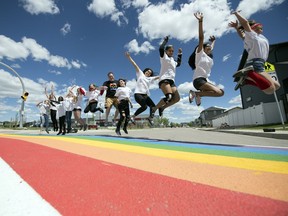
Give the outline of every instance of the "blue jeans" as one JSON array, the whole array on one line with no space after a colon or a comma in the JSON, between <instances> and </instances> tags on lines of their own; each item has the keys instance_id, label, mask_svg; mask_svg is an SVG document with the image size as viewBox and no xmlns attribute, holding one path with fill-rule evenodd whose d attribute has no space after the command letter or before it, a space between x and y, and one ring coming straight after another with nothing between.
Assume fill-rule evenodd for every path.
<instances>
[{"instance_id":1,"label":"blue jeans","mask_svg":"<svg viewBox=\"0 0 288 216\"><path fill-rule=\"evenodd\" d=\"M48 130L49 126L49 116L46 114L44 114L40 116L40 121L41 127L45 127L46 130Z\"/></svg>"},{"instance_id":2,"label":"blue jeans","mask_svg":"<svg viewBox=\"0 0 288 216\"><path fill-rule=\"evenodd\" d=\"M255 58L253 59L252 59L246 62L245 66L244 67L244 68L249 66L252 65L254 69L254 71L258 73L266 71L265 70L265 60L260 58Z\"/></svg>"}]
</instances>

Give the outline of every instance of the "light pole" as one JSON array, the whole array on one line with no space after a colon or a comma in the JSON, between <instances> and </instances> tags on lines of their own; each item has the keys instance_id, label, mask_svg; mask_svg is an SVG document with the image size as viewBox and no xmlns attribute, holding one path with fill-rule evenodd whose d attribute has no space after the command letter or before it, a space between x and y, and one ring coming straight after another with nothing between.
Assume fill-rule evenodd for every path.
<instances>
[{"instance_id":1,"label":"light pole","mask_svg":"<svg viewBox=\"0 0 288 216\"><path fill-rule=\"evenodd\" d=\"M1 62L0 63L1 64L9 69L16 74L16 75L19 79L21 83L23 92L22 95L24 95L25 91L25 87L23 82L20 76L19 75L14 69L7 65ZM19 128L23 128L23 121L24 109L24 105L25 101L23 100L22 100L20 111L20 119Z\"/></svg>"}]
</instances>

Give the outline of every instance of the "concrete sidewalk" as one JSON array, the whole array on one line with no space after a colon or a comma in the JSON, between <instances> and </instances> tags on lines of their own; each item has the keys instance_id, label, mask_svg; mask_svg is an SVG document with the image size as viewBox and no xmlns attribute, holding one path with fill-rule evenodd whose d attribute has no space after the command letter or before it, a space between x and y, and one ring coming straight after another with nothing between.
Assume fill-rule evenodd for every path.
<instances>
[{"instance_id":1,"label":"concrete sidewalk","mask_svg":"<svg viewBox=\"0 0 288 216\"><path fill-rule=\"evenodd\" d=\"M125 134L123 130L121 130L122 136L120 137L133 138L137 138L150 139L172 141L188 142L197 143L219 144L230 145L240 145L275 147L283 147L288 148L288 131L265 132L258 130L240 130L232 129L218 130L206 128L149 128L147 129L128 129L128 134ZM108 136L119 137L115 132L115 128L111 127L112 128L102 128L98 130L92 129L94 130L80 131L77 133L66 134L65 136L80 136L78 135L87 136ZM16 134L39 135L47 135L49 136L58 134L55 132L51 132L48 134L44 131L40 132L39 130L0 130L0 133L5 134Z\"/></svg>"}]
</instances>

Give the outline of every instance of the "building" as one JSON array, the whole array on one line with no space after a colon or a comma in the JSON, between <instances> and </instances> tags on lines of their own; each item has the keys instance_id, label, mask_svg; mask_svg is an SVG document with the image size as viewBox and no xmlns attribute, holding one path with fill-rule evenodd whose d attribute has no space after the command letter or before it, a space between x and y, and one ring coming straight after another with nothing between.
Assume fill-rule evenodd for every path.
<instances>
[{"instance_id":1,"label":"building","mask_svg":"<svg viewBox=\"0 0 288 216\"><path fill-rule=\"evenodd\" d=\"M210 107L204 110L200 113L200 117L199 118L201 126L213 126L212 121L215 118L220 115L224 113L225 109L217 107Z\"/></svg>"}]
</instances>

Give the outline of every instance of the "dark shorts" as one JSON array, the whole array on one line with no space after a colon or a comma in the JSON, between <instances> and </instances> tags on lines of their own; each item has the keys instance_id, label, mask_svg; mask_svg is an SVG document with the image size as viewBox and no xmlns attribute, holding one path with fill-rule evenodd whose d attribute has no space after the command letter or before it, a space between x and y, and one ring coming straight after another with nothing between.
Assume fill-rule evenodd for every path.
<instances>
[{"instance_id":1,"label":"dark shorts","mask_svg":"<svg viewBox=\"0 0 288 216\"><path fill-rule=\"evenodd\" d=\"M200 78L196 78L193 82L194 87L198 90L200 90L200 88L203 84L207 83L207 79L203 77L198 77Z\"/></svg>"},{"instance_id":2,"label":"dark shorts","mask_svg":"<svg viewBox=\"0 0 288 216\"><path fill-rule=\"evenodd\" d=\"M161 85L164 83L168 84L172 87L176 87L176 86L173 80L167 79L163 79L165 80L161 80L159 83L159 88L161 88Z\"/></svg>"},{"instance_id":3,"label":"dark shorts","mask_svg":"<svg viewBox=\"0 0 288 216\"><path fill-rule=\"evenodd\" d=\"M265 70L265 60L260 58L254 58L256 59L252 59L248 61L247 61L244 67L244 68L250 66L251 64L254 68L254 71L260 73L260 72L264 72Z\"/></svg>"},{"instance_id":4,"label":"dark shorts","mask_svg":"<svg viewBox=\"0 0 288 216\"><path fill-rule=\"evenodd\" d=\"M80 111L81 113L81 109L74 108L73 111Z\"/></svg>"}]
</instances>

